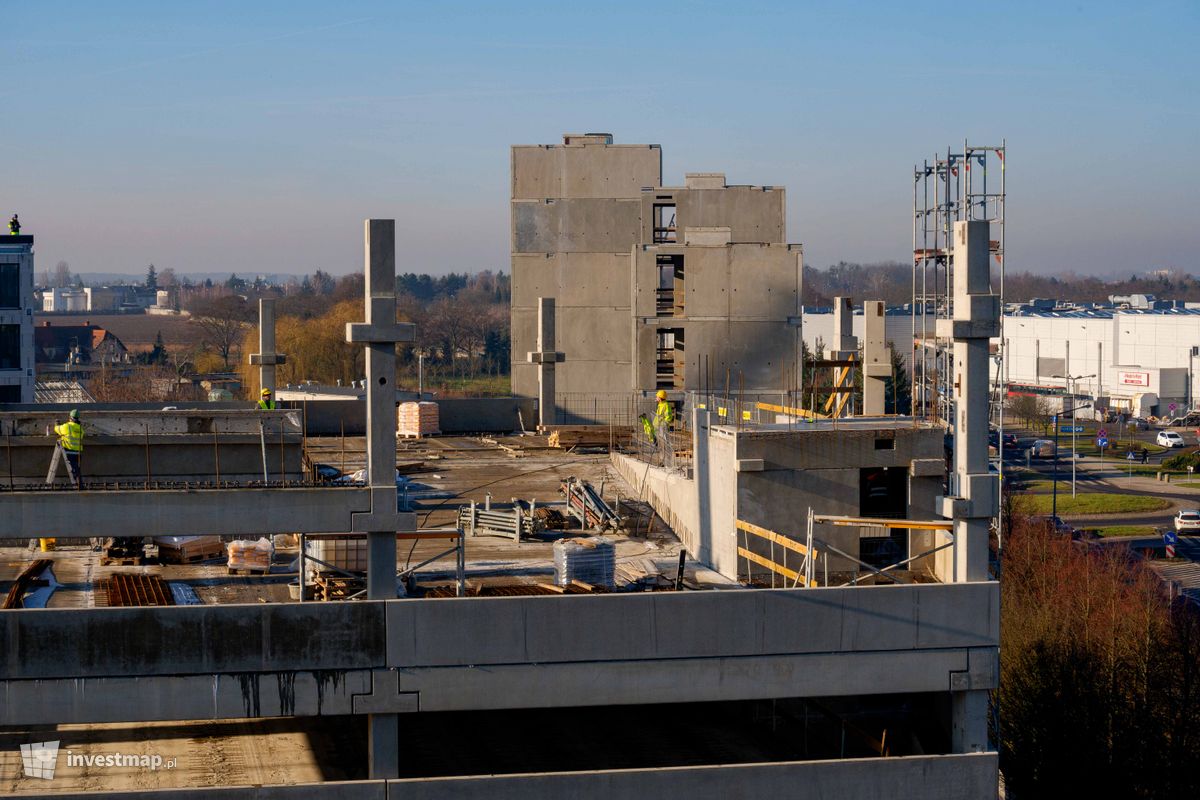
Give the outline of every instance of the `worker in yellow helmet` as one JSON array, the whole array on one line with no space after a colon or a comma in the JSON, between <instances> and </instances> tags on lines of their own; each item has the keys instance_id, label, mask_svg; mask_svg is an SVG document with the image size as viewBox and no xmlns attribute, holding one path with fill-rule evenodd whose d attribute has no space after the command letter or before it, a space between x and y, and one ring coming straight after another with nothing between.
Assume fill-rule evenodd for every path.
<instances>
[{"instance_id":1,"label":"worker in yellow helmet","mask_svg":"<svg viewBox=\"0 0 1200 800\"><path fill-rule=\"evenodd\" d=\"M672 460L673 452L670 437L670 429L675 419L673 405L667 400L667 391L659 390L656 394L657 403L654 418L654 426L657 430L658 434L657 438L663 450L663 466L671 466L668 462Z\"/></svg>"},{"instance_id":2,"label":"worker in yellow helmet","mask_svg":"<svg viewBox=\"0 0 1200 800\"><path fill-rule=\"evenodd\" d=\"M258 409L263 410L275 410L276 406L274 399L273 401L272 391L268 388L263 388L260 393L260 399L258 403Z\"/></svg>"},{"instance_id":3,"label":"worker in yellow helmet","mask_svg":"<svg viewBox=\"0 0 1200 800\"><path fill-rule=\"evenodd\" d=\"M80 417L78 409L73 409L69 415L68 421L54 427L55 434L59 437L46 482L51 485L57 477L58 465L60 460L65 461L69 478L77 490L81 488L80 458L83 446L83 430L79 421Z\"/></svg>"},{"instance_id":4,"label":"worker in yellow helmet","mask_svg":"<svg viewBox=\"0 0 1200 800\"><path fill-rule=\"evenodd\" d=\"M15 212L9 220L9 231L10 235L20 235L21 225L18 216Z\"/></svg>"}]
</instances>

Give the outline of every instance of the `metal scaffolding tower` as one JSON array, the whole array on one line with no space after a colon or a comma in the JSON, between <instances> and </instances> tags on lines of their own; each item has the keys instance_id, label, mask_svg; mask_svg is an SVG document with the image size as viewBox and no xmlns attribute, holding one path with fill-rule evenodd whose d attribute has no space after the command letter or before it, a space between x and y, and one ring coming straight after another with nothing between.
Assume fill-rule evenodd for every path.
<instances>
[{"instance_id":1,"label":"metal scaffolding tower","mask_svg":"<svg viewBox=\"0 0 1200 800\"><path fill-rule=\"evenodd\" d=\"M946 342L936 336L937 319L951 319L953 312L953 249L950 241L954 221L989 220L994 238L989 243L989 250L997 265L999 293L1003 304L1005 263L1006 146L979 146L964 142L962 150L956 153L949 148L914 168L913 203L912 335L914 415L949 421L951 356ZM1001 370L1004 338L1001 334L999 352L995 352L997 370Z\"/></svg>"},{"instance_id":2,"label":"metal scaffolding tower","mask_svg":"<svg viewBox=\"0 0 1200 800\"><path fill-rule=\"evenodd\" d=\"M913 198L912 337L912 387L914 416L940 421L949 428L953 426L953 353L950 340L937 336L938 320L952 320L955 272L952 236L956 221L988 221L992 237L987 248L994 261L1001 310L998 344L991 349L992 373L989 414L999 429L995 462L1002 486L1005 364L1004 304L1006 225L1006 143L998 145L973 145L966 141L957 153L950 147L914 168Z\"/></svg>"}]
</instances>

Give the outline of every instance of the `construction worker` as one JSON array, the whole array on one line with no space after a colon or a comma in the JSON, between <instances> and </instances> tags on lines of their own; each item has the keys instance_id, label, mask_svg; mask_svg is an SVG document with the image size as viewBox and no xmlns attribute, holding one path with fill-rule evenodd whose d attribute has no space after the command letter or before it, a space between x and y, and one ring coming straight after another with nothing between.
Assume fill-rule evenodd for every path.
<instances>
[{"instance_id":1,"label":"construction worker","mask_svg":"<svg viewBox=\"0 0 1200 800\"><path fill-rule=\"evenodd\" d=\"M9 221L9 229L10 235L20 235L21 225L17 214L15 212Z\"/></svg>"},{"instance_id":2,"label":"construction worker","mask_svg":"<svg viewBox=\"0 0 1200 800\"><path fill-rule=\"evenodd\" d=\"M272 396L272 391L268 388L263 388L260 393L260 399L258 403L258 408L261 410L275 410L276 406Z\"/></svg>"},{"instance_id":3,"label":"construction worker","mask_svg":"<svg viewBox=\"0 0 1200 800\"><path fill-rule=\"evenodd\" d=\"M80 458L83 447L83 430L79 421L80 417L78 409L74 409L70 412L68 421L55 426L54 431L59 438L46 482L51 485L57 477L57 468L60 460L64 460L66 464L69 478L75 485L77 489L81 488Z\"/></svg>"},{"instance_id":4,"label":"construction worker","mask_svg":"<svg viewBox=\"0 0 1200 800\"><path fill-rule=\"evenodd\" d=\"M651 445L657 445L657 437L654 430L653 424L646 414L644 412L638 416L647 439Z\"/></svg>"},{"instance_id":5,"label":"construction worker","mask_svg":"<svg viewBox=\"0 0 1200 800\"><path fill-rule=\"evenodd\" d=\"M674 411L672 405L668 402L666 390L659 390L656 394L657 402L654 419L654 426L663 451L663 465L667 466L673 455L673 449L670 443L670 428L674 421Z\"/></svg>"}]
</instances>

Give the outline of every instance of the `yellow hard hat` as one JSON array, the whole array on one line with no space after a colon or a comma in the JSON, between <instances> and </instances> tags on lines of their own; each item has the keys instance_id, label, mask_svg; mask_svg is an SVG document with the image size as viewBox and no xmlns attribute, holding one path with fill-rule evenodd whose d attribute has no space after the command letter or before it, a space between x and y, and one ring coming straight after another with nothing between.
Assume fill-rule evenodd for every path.
<instances>
[{"instance_id":1,"label":"yellow hard hat","mask_svg":"<svg viewBox=\"0 0 1200 800\"><path fill-rule=\"evenodd\" d=\"M272 393L270 389L268 388L263 388L261 391L261 396L270 396Z\"/></svg>"},{"instance_id":2,"label":"yellow hard hat","mask_svg":"<svg viewBox=\"0 0 1200 800\"><path fill-rule=\"evenodd\" d=\"M664 390L659 390L656 395L658 400L667 400L667 392Z\"/></svg>"}]
</instances>

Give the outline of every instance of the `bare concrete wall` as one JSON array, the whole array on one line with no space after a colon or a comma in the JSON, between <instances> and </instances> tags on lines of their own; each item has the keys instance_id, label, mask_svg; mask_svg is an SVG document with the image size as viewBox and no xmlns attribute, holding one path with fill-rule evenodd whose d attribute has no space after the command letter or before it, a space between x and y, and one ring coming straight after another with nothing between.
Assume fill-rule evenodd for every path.
<instances>
[{"instance_id":1,"label":"bare concrete wall","mask_svg":"<svg viewBox=\"0 0 1200 800\"><path fill-rule=\"evenodd\" d=\"M665 187L642 195L642 242L654 242L652 205L674 203L676 207L676 225L681 233L684 228L713 227L730 227L733 243L786 243L786 205L785 192L782 187L730 186L716 189L696 189Z\"/></svg>"},{"instance_id":2,"label":"bare concrete wall","mask_svg":"<svg viewBox=\"0 0 1200 800\"><path fill-rule=\"evenodd\" d=\"M637 198L644 187L655 187L661 184L662 154L659 145L617 145L518 145L511 148L511 195L514 199L579 198Z\"/></svg>"},{"instance_id":3,"label":"bare concrete wall","mask_svg":"<svg viewBox=\"0 0 1200 800\"><path fill-rule=\"evenodd\" d=\"M316 800L435 800L610 800L635 797L682 798L689 800L730 800L734 798L785 797L800 800L875 800L882 797L920 798L924 800L994 800L998 790L998 758L995 752L971 754L681 767L631 770L610 770L564 773L499 775L271 786L206 788L104 793L115 800L289 800L312 797ZM62 800L95 800L97 793L56 794ZM14 795L12 800L30 800L43 794Z\"/></svg>"}]
</instances>

